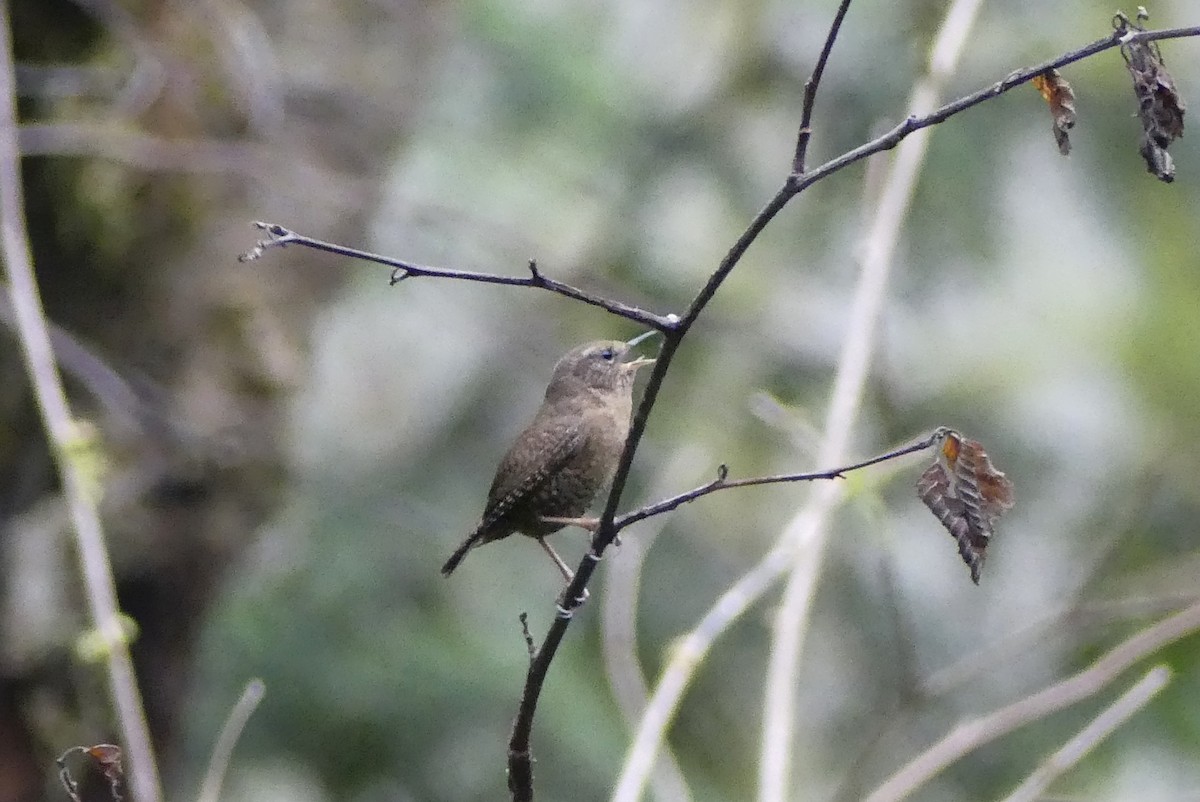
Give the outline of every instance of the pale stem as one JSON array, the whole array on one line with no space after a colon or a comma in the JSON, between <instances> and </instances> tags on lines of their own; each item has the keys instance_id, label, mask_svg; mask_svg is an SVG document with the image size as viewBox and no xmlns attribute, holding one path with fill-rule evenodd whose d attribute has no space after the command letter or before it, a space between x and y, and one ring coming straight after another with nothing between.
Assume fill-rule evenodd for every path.
<instances>
[{"instance_id":1,"label":"pale stem","mask_svg":"<svg viewBox=\"0 0 1200 802\"><path fill-rule=\"evenodd\" d=\"M81 429L71 416L55 360L33 269L24 216L8 3L0 3L0 241L17 325L16 330L28 374L60 477L63 496L73 527L87 601L95 631L102 637L109 685L123 741L121 745L134 797L140 802L159 802L162 794L145 715L118 608L115 586L94 492L74 452L89 445L81 441Z\"/></svg>"},{"instance_id":2,"label":"pale stem","mask_svg":"<svg viewBox=\"0 0 1200 802\"><path fill-rule=\"evenodd\" d=\"M791 546L793 563L772 627L773 639L765 681L759 786L759 799L763 802L783 802L790 797L790 768L794 745L797 677L831 513L845 495L843 483L829 483L815 487L807 505L799 511L785 529L782 540ZM868 233L861 272L849 316L849 329L839 361L817 464L836 464L844 458L857 416L870 365L877 327L896 246L926 154L931 129L925 128L901 142L884 183ZM953 73L979 9L982 0L954 0L932 46L928 74L915 85L907 106L913 116L922 116L936 109L944 82Z\"/></svg>"}]
</instances>

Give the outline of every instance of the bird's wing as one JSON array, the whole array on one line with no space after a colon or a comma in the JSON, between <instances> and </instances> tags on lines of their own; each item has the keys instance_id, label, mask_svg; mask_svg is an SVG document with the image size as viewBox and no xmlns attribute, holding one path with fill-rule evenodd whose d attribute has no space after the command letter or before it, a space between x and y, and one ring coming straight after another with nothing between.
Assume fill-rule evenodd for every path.
<instances>
[{"instance_id":1,"label":"bird's wing","mask_svg":"<svg viewBox=\"0 0 1200 802\"><path fill-rule=\"evenodd\" d=\"M535 492L566 464L582 445L583 433L577 424L540 425L536 423L520 436L501 462L489 493L487 505L480 528L487 528L505 515L515 506Z\"/></svg>"}]
</instances>

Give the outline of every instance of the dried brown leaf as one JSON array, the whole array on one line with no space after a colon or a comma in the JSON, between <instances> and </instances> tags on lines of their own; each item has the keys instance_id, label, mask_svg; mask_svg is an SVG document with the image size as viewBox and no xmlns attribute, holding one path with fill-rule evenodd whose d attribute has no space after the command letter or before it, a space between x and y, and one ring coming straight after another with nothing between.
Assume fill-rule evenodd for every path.
<instances>
[{"instance_id":1,"label":"dried brown leaf","mask_svg":"<svg viewBox=\"0 0 1200 802\"><path fill-rule=\"evenodd\" d=\"M1051 68L1033 78L1032 83L1049 105L1053 120L1052 130L1061 155L1069 155L1071 147L1068 133L1076 122L1075 96L1071 86L1056 69Z\"/></svg>"},{"instance_id":2,"label":"dried brown leaf","mask_svg":"<svg viewBox=\"0 0 1200 802\"><path fill-rule=\"evenodd\" d=\"M56 761L59 767L59 777L68 794L74 802L122 802L125 784L120 747L110 744L99 744L88 747L77 746L67 750ZM73 776L67 762L76 756L80 756L77 765L78 780Z\"/></svg>"},{"instance_id":3,"label":"dried brown leaf","mask_svg":"<svg viewBox=\"0 0 1200 802\"><path fill-rule=\"evenodd\" d=\"M1143 129L1139 150L1147 165L1148 171L1164 182L1174 181L1174 163L1167 149L1172 142L1183 135L1185 104L1178 92L1173 78L1167 70L1157 43L1152 42L1129 42L1121 46L1121 51L1133 81L1133 86L1139 107L1138 113ZM1130 34L1145 30L1143 23L1149 18L1144 9L1140 8L1136 20L1130 21L1126 15L1119 13L1114 17L1114 27L1120 32Z\"/></svg>"},{"instance_id":4,"label":"dried brown leaf","mask_svg":"<svg viewBox=\"0 0 1200 802\"><path fill-rule=\"evenodd\" d=\"M937 434L938 455L935 463L923 472L917 483L917 494L957 541L960 555L971 571L972 580L978 585L988 545L993 534L995 521L1014 504L1013 485L1003 474L995 469L981 444L949 429L940 429Z\"/></svg>"}]
</instances>

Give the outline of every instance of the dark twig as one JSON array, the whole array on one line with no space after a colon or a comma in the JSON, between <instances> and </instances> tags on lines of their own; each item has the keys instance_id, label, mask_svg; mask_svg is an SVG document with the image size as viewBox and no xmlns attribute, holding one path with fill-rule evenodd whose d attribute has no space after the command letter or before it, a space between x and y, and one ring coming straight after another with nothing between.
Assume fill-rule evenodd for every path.
<instances>
[{"instance_id":1,"label":"dark twig","mask_svg":"<svg viewBox=\"0 0 1200 802\"><path fill-rule=\"evenodd\" d=\"M845 474L909 454L927 449L937 441L937 433L920 441L890 452L848 466L817 472L783 474L731 480L727 479L727 468L723 465L719 467L717 478L694 489L643 507L619 517L614 523L614 527L618 532L635 523L673 510L687 503L720 490L761 485L835 479L844 478Z\"/></svg>"},{"instance_id":2,"label":"dark twig","mask_svg":"<svg viewBox=\"0 0 1200 802\"><path fill-rule=\"evenodd\" d=\"M411 277L431 277L543 289L590 305L602 308L613 314L665 332L670 331L676 324L672 316L658 315L624 303L592 294L549 278L539 271L534 260L529 263L530 277L505 276L421 265L305 236L273 223L255 222L254 226L267 233L267 237L239 257L239 261L246 262L259 259L265 250L294 244L339 255L377 263L393 268L390 281L394 284Z\"/></svg>"},{"instance_id":3,"label":"dark twig","mask_svg":"<svg viewBox=\"0 0 1200 802\"><path fill-rule=\"evenodd\" d=\"M841 25L848 10L851 0L841 0L833 22L810 78L805 82L801 119L792 169L793 174L802 174L805 169L806 154L811 134L811 123L817 91L827 62Z\"/></svg>"}]
</instances>

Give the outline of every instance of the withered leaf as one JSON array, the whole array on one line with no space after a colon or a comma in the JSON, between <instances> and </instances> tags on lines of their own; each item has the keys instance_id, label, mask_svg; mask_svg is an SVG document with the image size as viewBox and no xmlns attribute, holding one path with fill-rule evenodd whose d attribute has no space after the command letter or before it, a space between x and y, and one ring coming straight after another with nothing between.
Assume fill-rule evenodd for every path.
<instances>
[{"instance_id":1,"label":"withered leaf","mask_svg":"<svg viewBox=\"0 0 1200 802\"><path fill-rule=\"evenodd\" d=\"M1032 83L1049 105L1053 120L1052 130L1061 155L1069 155L1071 147L1068 133L1076 122L1075 96L1071 86L1056 69L1051 68L1032 78Z\"/></svg>"},{"instance_id":2,"label":"withered leaf","mask_svg":"<svg viewBox=\"0 0 1200 802\"><path fill-rule=\"evenodd\" d=\"M953 429L941 428L935 434L935 442L938 448L937 459L919 478L916 488L919 497L957 541L960 555L969 568L973 582L978 585L988 545L997 519L1014 505L1013 485L1003 474L994 468L985 450L979 442L965 438Z\"/></svg>"},{"instance_id":3,"label":"withered leaf","mask_svg":"<svg viewBox=\"0 0 1200 802\"><path fill-rule=\"evenodd\" d=\"M67 750L56 761L59 767L59 777L68 794L74 802L122 802L124 795L125 778L123 771L120 747L110 744L99 744L89 747L77 746ZM72 774L67 761L77 755L81 757L77 764L78 781Z\"/></svg>"},{"instance_id":4,"label":"withered leaf","mask_svg":"<svg viewBox=\"0 0 1200 802\"><path fill-rule=\"evenodd\" d=\"M1146 162L1148 171L1164 182L1174 181L1174 163L1167 149L1174 140L1182 136L1184 128L1183 118L1186 107L1175 86L1174 79L1167 70L1157 43L1152 42L1128 42L1121 45L1121 52L1133 81L1133 87L1139 106L1138 115L1144 130L1138 149ZM1118 13L1114 18L1114 26L1118 32L1128 36L1145 30L1143 24L1149 17L1141 7L1135 21L1130 21L1124 13Z\"/></svg>"}]
</instances>

